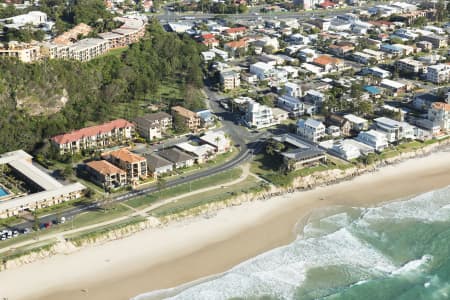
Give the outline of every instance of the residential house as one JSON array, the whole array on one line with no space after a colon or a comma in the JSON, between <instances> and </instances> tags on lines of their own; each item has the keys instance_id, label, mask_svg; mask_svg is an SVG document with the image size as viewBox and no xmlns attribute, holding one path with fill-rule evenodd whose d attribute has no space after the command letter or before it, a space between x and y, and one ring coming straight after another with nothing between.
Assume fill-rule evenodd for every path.
<instances>
[{"instance_id":1,"label":"residential house","mask_svg":"<svg viewBox=\"0 0 450 300\"><path fill-rule=\"evenodd\" d=\"M144 157L146 157L148 169L155 178L173 171L173 163L170 161L159 156L155 154L149 154Z\"/></svg>"},{"instance_id":2,"label":"residential house","mask_svg":"<svg viewBox=\"0 0 450 300\"><path fill-rule=\"evenodd\" d=\"M388 71L382 69L378 67L371 67L364 70L364 74L369 75L369 74L382 79L391 77L392 74Z\"/></svg>"},{"instance_id":3,"label":"residential house","mask_svg":"<svg viewBox=\"0 0 450 300\"><path fill-rule=\"evenodd\" d=\"M147 114L140 117L137 117L134 121L137 130L140 135L150 141L162 138L162 134L168 130L172 128L172 116L164 112L159 112L157 113Z\"/></svg>"},{"instance_id":4,"label":"residential house","mask_svg":"<svg viewBox=\"0 0 450 300\"><path fill-rule=\"evenodd\" d=\"M357 132L363 131L368 129L368 120L365 119L352 114L346 114L348 115L344 115L344 118L348 120L351 123L353 132L354 131Z\"/></svg>"},{"instance_id":5,"label":"residential house","mask_svg":"<svg viewBox=\"0 0 450 300\"><path fill-rule=\"evenodd\" d=\"M321 122L310 118L306 120L300 119L297 123L297 134L312 142L317 142L321 139L326 136L325 129L326 129L325 125Z\"/></svg>"},{"instance_id":6,"label":"residential house","mask_svg":"<svg viewBox=\"0 0 450 300\"><path fill-rule=\"evenodd\" d=\"M174 169L185 168L193 166L195 161L194 157L176 148L171 148L163 150L162 150L158 152L158 156L159 156L167 160L172 162L173 164Z\"/></svg>"},{"instance_id":7,"label":"residential house","mask_svg":"<svg viewBox=\"0 0 450 300\"><path fill-rule=\"evenodd\" d=\"M275 124L274 122L273 113L271 108L267 106L254 101L253 101L248 104L248 107L245 118L247 123L249 127L256 128L262 128L271 126Z\"/></svg>"},{"instance_id":8,"label":"residential house","mask_svg":"<svg viewBox=\"0 0 450 300\"><path fill-rule=\"evenodd\" d=\"M189 110L181 106L175 106L171 108L172 115L174 119L174 126L177 126L176 121L177 118L181 118L181 121L185 127L192 131L196 131L200 128L201 124L201 122L200 118L196 113Z\"/></svg>"},{"instance_id":9,"label":"residential house","mask_svg":"<svg viewBox=\"0 0 450 300\"><path fill-rule=\"evenodd\" d=\"M301 97L302 93L301 87L297 84L290 82L288 82L283 86L284 94L290 97Z\"/></svg>"},{"instance_id":10,"label":"residential house","mask_svg":"<svg viewBox=\"0 0 450 300\"><path fill-rule=\"evenodd\" d=\"M217 154L228 152L231 148L231 144L230 140L223 131L209 131L203 135L199 137L201 141L214 147L216 153L219 153Z\"/></svg>"},{"instance_id":11,"label":"residential house","mask_svg":"<svg viewBox=\"0 0 450 300\"><path fill-rule=\"evenodd\" d=\"M201 43L208 47L208 48L212 48L220 46L219 45L219 41L215 38L214 34L209 33L207 34L203 34L200 39Z\"/></svg>"},{"instance_id":12,"label":"residential house","mask_svg":"<svg viewBox=\"0 0 450 300\"><path fill-rule=\"evenodd\" d=\"M105 189L112 189L117 188L123 186L127 184L126 172L105 160L99 160L97 161L93 161L86 163L86 169L90 176L91 180Z\"/></svg>"},{"instance_id":13,"label":"residential house","mask_svg":"<svg viewBox=\"0 0 450 300\"><path fill-rule=\"evenodd\" d=\"M331 45L329 47L330 52L335 55L339 57L343 57L346 56L355 50L355 46L351 43L344 42L346 43L339 43Z\"/></svg>"},{"instance_id":14,"label":"residential house","mask_svg":"<svg viewBox=\"0 0 450 300\"><path fill-rule=\"evenodd\" d=\"M201 127L205 128L209 128L214 126L215 125L215 121L216 119L213 113L209 110L205 109L206 110L200 110L196 112L198 116L200 119L200 123Z\"/></svg>"},{"instance_id":15,"label":"residential house","mask_svg":"<svg viewBox=\"0 0 450 300\"><path fill-rule=\"evenodd\" d=\"M52 144L57 149L60 154L75 153L85 150L94 149L101 149L118 144L122 144L130 140L133 136L135 125L123 119L118 119L113 121L99 125L85 128L56 136L51 139Z\"/></svg>"},{"instance_id":16,"label":"residential house","mask_svg":"<svg viewBox=\"0 0 450 300\"><path fill-rule=\"evenodd\" d=\"M313 60L313 64L320 66L325 72L329 72L338 71L342 69L345 65L343 61L343 60L326 55L321 55L314 59Z\"/></svg>"},{"instance_id":17,"label":"residential house","mask_svg":"<svg viewBox=\"0 0 450 300\"><path fill-rule=\"evenodd\" d=\"M195 162L199 164L201 164L209 160L215 156L216 152L216 148L208 144L199 145L195 145L188 142L185 142L177 144L174 146L187 153L190 155L195 158Z\"/></svg>"},{"instance_id":18,"label":"residential house","mask_svg":"<svg viewBox=\"0 0 450 300\"><path fill-rule=\"evenodd\" d=\"M406 90L406 84L400 82L387 79L383 79L380 83L380 86L390 91L391 94L396 95L399 93L404 93Z\"/></svg>"},{"instance_id":19,"label":"residential house","mask_svg":"<svg viewBox=\"0 0 450 300\"><path fill-rule=\"evenodd\" d=\"M347 143L346 140L338 140L340 141L333 142L331 149L330 149L332 153L334 153L341 158L349 161L357 158L361 156L361 151L355 146L350 143Z\"/></svg>"},{"instance_id":20,"label":"residential house","mask_svg":"<svg viewBox=\"0 0 450 300\"><path fill-rule=\"evenodd\" d=\"M331 114L326 118L326 122L325 122L327 126L337 126L339 129L341 134L345 136L349 136L351 135L352 125L349 120L340 115L335 114Z\"/></svg>"},{"instance_id":21,"label":"residential house","mask_svg":"<svg viewBox=\"0 0 450 300\"><path fill-rule=\"evenodd\" d=\"M147 176L147 162L145 158L139 155L135 154L124 148L123 148L109 152L103 153L102 158L110 162L123 170L125 170L127 174L127 182L133 184L137 183L141 179L145 179Z\"/></svg>"},{"instance_id":22,"label":"residential house","mask_svg":"<svg viewBox=\"0 0 450 300\"><path fill-rule=\"evenodd\" d=\"M403 49L399 47L389 44L383 44L382 46L381 44L380 50L394 56L399 56L403 55Z\"/></svg>"},{"instance_id":23,"label":"residential house","mask_svg":"<svg viewBox=\"0 0 450 300\"><path fill-rule=\"evenodd\" d=\"M289 96L288 95L284 95L277 98L277 106L289 112L291 116L296 117L300 116L304 114L304 106L303 104L298 98Z\"/></svg>"},{"instance_id":24,"label":"residential house","mask_svg":"<svg viewBox=\"0 0 450 300\"><path fill-rule=\"evenodd\" d=\"M225 36L226 36L234 40L238 39L238 38L243 36L246 33L247 29L246 27L240 26L242 27L237 27L226 29L224 32Z\"/></svg>"},{"instance_id":25,"label":"residential house","mask_svg":"<svg viewBox=\"0 0 450 300\"><path fill-rule=\"evenodd\" d=\"M450 104L445 103L441 102L433 102L428 112L428 120L432 121L433 123L434 124L439 125L440 129L444 132L450 132Z\"/></svg>"},{"instance_id":26,"label":"residential house","mask_svg":"<svg viewBox=\"0 0 450 300\"><path fill-rule=\"evenodd\" d=\"M414 108L421 110L427 110L431 107L432 103L440 101L439 97L433 94L429 93L422 93L414 96L413 103Z\"/></svg>"},{"instance_id":27,"label":"residential house","mask_svg":"<svg viewBox=\"0 0 450 300\"><path fill-rule=\"evenodd\" d=\"M238 54L245 53L246 50L247 52L248 44L248 40L244 38L239 40L229 42L224 45L224 49L232 56L238 56Z\"/></svg>"},{"instance_id":28,"label":"residential house","mask_svg":"<svg viewBox=\"0 0 450 300\"><path fill-rule=\"evenodd\" d=\"M303 149L299 148L295 149L292 149L282 153L281 154L283 158L283 163L287 170L291 171L300 169L309 166L315 165L321 163L326 163L326 157L325 152L318 148L312 147L313 148Z\"/></svg>"},{"instance_id":29,"label":"residential house","mask_svg":"<svg viewBox=\"0 0 450 300\"><path fill-rule=\"evenodd\" d=\"M250 66L250 73L255 74L258 78L260 80L265 80L270 78L274 75L275 71L274 67L268 64L262 62L258 62L251 65Z\"/></svg>"},{"instance_id":30,"label":"residential house","mask_svg":"<svg viewBox=\"0 0 450 300\"><path fill-rule=\"evenodd\" d=\"M387 148L388 146L388 142L387 138L385 134L374 130L370 130L368 131L363 131L359 133L356 139L356 140L365 144L371 147L376 151L380 152Z\"/></svg>"},{"instance_id":31,"label":"residential house","mask_svg":"<svg viewBox=\"0 0 450 300\"><path fill-rule=\"evenodd\" d=\"M377 129L385 133L387 138L388 142L398 142L404 139L414 139L414 128L409 124L405 122L401 122L385 117L381 117L379 118L373 119Z\"/></svg>"}]
</instances>

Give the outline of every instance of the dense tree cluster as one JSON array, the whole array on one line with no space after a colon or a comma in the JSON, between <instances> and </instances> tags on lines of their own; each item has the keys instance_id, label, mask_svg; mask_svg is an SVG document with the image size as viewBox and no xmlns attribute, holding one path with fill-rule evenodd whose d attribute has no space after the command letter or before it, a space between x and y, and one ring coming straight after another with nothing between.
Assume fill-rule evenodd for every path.
<instances>
[{"instance_id":1,"label":"dense tree cluster","mask_svg":"<svg viewBox=\"0 0 450 300\"><path fill-rule=\"evenodd\" d=\"M13 59L0 59L0 153L20 148L32 151L43 139L97 122L106 121L112 117L111 112L116 112L115 116L130 118L134 117L125 112L117 114L117 106L131 107L141 100L156 103L162 100L158 97L159 89L168 81L177 81L182 89L199 89L202 85L202 71L198 45L188 37L165 32L155 20L149 24L146 38L127 49L120 57L112 55L102 57L86 63L75 61L50 60L32 64L25 64ZM36 98L43 101L42 97L49 97L56 94L60 95L66 93L69 100L62 110L49 116L30 116L25 108L18 109L18 102L24 98ZM199 109L203 104L194 99L187 99L182 103L165 103L169 105L180 104L192 109Z\"/></svg>"}]
</instances>

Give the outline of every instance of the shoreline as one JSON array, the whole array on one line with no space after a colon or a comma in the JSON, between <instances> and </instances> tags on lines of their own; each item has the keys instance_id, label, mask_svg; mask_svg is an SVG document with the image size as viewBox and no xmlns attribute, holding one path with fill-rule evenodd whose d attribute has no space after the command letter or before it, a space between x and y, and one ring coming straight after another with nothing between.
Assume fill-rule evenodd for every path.
<instances>
[{"instance_id":1,"label":"shoreline","mask_svg":"<svg viewBox=\"0 0 450 300\"><path fill-rule=\"evenodd\" d=\"M450 152L437 152L427 156L404 161L381 168L376 172L367 173L342 182L305 191L294 192L260 201L250 202L218 211L214 217L210 218L199 217L171 224L167 227L144 230L126 238L91 247L87 247L68 255L59 255L15 269L0 272L0 297L7 297L11 299L85 299L127 299L152 290L174 287L195 280L221 273L235 265L264 252L291 242L295 237L295 230L307 221L308 216L314 211L337 205L358 206L364 207L376 205L388 201L399 200L432 190L450 185L450 164L446 165L441 161L450 161ZM27 286L27 290L21 290L19 286Z\"/></svg>"}]
</instances>

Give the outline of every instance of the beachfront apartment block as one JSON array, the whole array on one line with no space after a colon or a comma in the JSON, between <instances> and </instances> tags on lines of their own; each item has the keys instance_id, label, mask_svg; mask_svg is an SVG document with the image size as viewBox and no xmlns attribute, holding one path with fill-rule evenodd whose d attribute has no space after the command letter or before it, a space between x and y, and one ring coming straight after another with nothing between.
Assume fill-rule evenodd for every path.
<instances>
[{"instance_id":1,"label":"beachfront apartment block","mask_svg":"<svg viewBox=\"0 0 450 300\"><path fill-rule=\"evenodd\" d=\"M97 184L105 189L112 189L117 188L123 186L127 184L127 173L123 170L117 167L109 162L105 160L100 160L98 161L93 161L86 163L86 169L90 176L90 180Z\"/></svg>"},{"instance_id":2,"label":"beachfront apartment block","mask_svg":"<svg viewBox=\"0 0 450 300\"><path fill-rule=\"evenodd\" d=\"M41 58L40 50L40 46L36 44L32 43L21 43L16 41L12 41L4 44L0 47L0 57L7 58L15 58L23 62L29 63L36 61Z\"/></svg>"},{"instance_id":3,"label":"beachfront apartment block","mask_svg":"<svg viewBox=\"0 0 450 300\"><path fill-rule=\"evenodd\" d=\"M173 115L174 124L176 127L176 120L177 118L181 118L183 124L190 130L194 132L198 130L201 126L201 122L200 118L196 113L181 106L175 106L171 108L172 117Z\"/></svg>"},{"instance_id":4,"label":"beachfront apartment block","mask_svg":"<svg viewBox=\"0 0 450 300\"><path fill-rule=\"evenodd\" d=\"M103 149L109 146L120 144L130 141L133 137L135 125L123 119L118 119L116 120L99 125L88 127L70 132L71 133L62 134L51 138L52 145L57 149L60 154L71 154L79 152L83 150L96 149Z\"/></svg>"},{"instance_id":5,"label":"beachfront apartment block","mask_svg":"<svg viewBox=\"0 0 450 300\"><path fill-rule=\"evenodd\" d=\"M437 84L444 83L448 82L450 79L450 65L444 64L438 64L436 65L428 66L427 71L427 80L429 81Z\"/></svg>"},{"instance_id":6,"label":"beachfront apartment block","mask_svg":"<svg viewBox=\"0 0 450 300\"><path fill-rule=\"evenodd\" d=\"M135 118L134 122L136 125L136 129L139 134L143 137L149 141L162 138L162 134L166 132L167 130L172 128L172 116L164 112L159 112L157 113L147 114L140 117Z\"/></svg>"},{"instance_id":7,"label":"beachfront apartment block","mask_svg":"<svg viewBox=\"0 0 450 300\"><path fill-rule=\"evenodd\" d=\"M306 120L301 119L297 123L297 134L302 137L312 142L317 142L321 139L327 134L325 132L326 128L325 126L322 122L309 118Z\"/></svg>"},{"instance_id":8,"label":"beachfront apartment block","mask_svg":"<svg viewBox=\"0 0 450 300\"><path fill-rule=\"evenodd\" d=\"M428 111L428 120L432 121L434 125L435 124L438 125L442 131L446 132L450 132L450 104L442 102L434 102L431 106Z\"/></svg>"},{"instance_id":9,"label":"beachfront apartment block","mask_svg":"<svg viewBox=\"0 0 450 300\"><path fill-rule=\"evenodd\" d=\"M369 146L375 150L376 151L380 152L387 148L388 146L388 140L386 136L386 134L370 129L372 130L366 131L364 131L360 132L356 138L356 140L365 144Z\"/></svg>"},{"instance_id":10,"label":"beachfront apartment block","mask_svg":"<svg viewBox=\"0 0 450 300\"><path fill-rule=\"evenodd\" d=\"M17 188L22 190L19 192L15 192L2 185L0 187L5 195L0 197L0 218L5 218L17 215L26 210L33 210L58 204L67 201L82 197L85 189L85 186L78 182L64 185L51 176L45 171L43 171L41 167L37 167L32 161L32 156L22 150L17 150L0 155L0 166L5 165L9 167L16 178L13 185ZM26 191L21 188L23 185L27 186ZM17 185L17 180L24 183Z\"/></svg>"},{"instance_id":11,"label":"beachfront apartment block","mask_svg":"<svg viewBox=\"0 0 450 300\"><path fill-rule=\"evenodd\" d=\"M139 155L135 154L131 152L125 148L120 149L108 152L102 154L102 158L108 161L123 170L126 171L127 183L135 184L141 179L145 179L147 176L147 160L143 157Z\"/></svg>"}]
</instances>

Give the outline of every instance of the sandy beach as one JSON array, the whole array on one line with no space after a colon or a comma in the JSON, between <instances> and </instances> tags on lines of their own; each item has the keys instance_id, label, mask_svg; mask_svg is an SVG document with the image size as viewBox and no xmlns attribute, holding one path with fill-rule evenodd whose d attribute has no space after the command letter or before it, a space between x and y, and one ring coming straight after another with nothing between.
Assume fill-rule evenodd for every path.
<instances>
[{"instance_id":1,"label":"sandy beach","mask_svg":"<svg viewBox=\"0 0 450 300\"><path fill-rule=\"evenodd\" d=\"M349 181L304 192L297 192L277 197L264 201L257 201L225 209L212 218L198 218L172 224L163 228L145 230L127 238L92 247L88 247L69 255L59 255L15 269L0 272L0 299L4 297L9 300L28 299L44 299L48 300L73 299L126 299L148 291L172 287L194 280L222 272L239 263L260 253L288 243L294 239L296 228L312 211L335 205L364 206L372 206L387 201L403 198L450 185L450 152L439 152L426 157L406 161L399 164L386 167L377 172L363 175Z\"/></svg>"}]
</instances>

